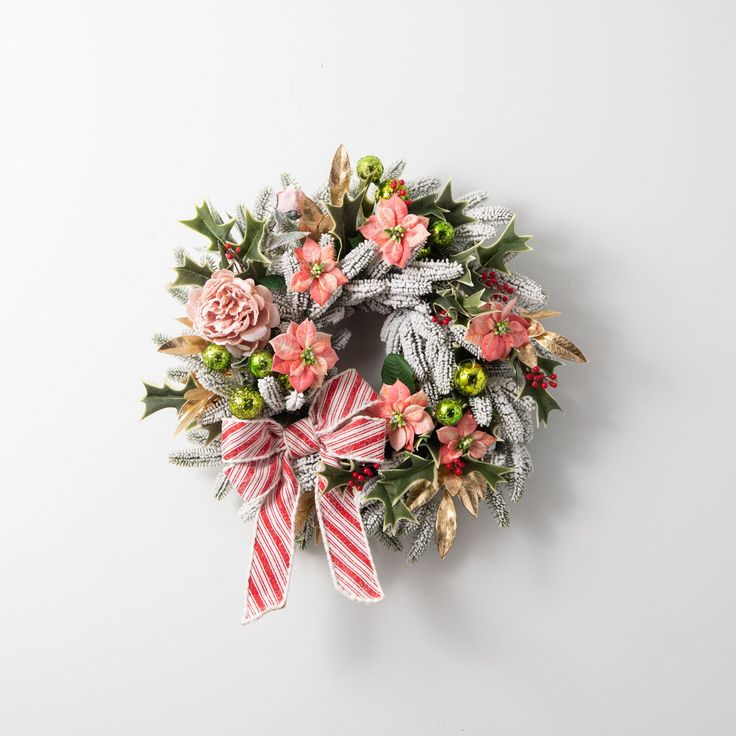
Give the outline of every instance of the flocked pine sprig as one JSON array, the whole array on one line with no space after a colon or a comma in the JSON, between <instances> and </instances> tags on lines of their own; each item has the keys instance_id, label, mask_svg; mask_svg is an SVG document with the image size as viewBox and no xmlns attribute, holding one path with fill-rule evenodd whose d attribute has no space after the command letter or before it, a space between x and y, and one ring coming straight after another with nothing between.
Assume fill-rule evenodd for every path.
<instances>
[{"instance_id":1,"label":"flocked pine sprig","mask_svg":"<svg viewBox=\"0 0 736 736\"><path fill-rule=\"evenodd\" d=\"M175 465L183 467L220 467L222 463L221 450L219 446L213 447L196 447L172 451L169 455L169 462Z\"/></svg>"},{"instance_id":2,"label":"flocked pine sprig","mask_svg":"<svg viewBox=\"0 0 736 736\"><path fill-rule=\"evenodd\" d=\"M263 398L268 411L267 414L272 416L285 410L286 406L285 398L280 384L273 376L267 376L258 380L258 390Z\"/></svg>"},{"instance_id":3,"label":"flocked pine sprig","mask_svg":"<svg viewBox=\"0 0 736 736\"><path fill-rule=\"evenodd\" d=\"M509 526L510 522L510 514L505 499L501 490L501 484L494 490L489 487L486 495L485 500L491 511L499 527L505 528Z\"/></svg>"},{"instance_id":4,"label":"flocked pine sprig","mask_svg":"<svg viewBox=\"0 0 736 736\"><path fill-rule=\"evenodd\" d=\"M407 560L410 564L416 562L425 552L429 544L435 538L435 527L438 508L438 504L436 500L432 500L419 509L416 515L417 522L415 536L414 540L407 553Z\"/></svg>"}]
</instances>

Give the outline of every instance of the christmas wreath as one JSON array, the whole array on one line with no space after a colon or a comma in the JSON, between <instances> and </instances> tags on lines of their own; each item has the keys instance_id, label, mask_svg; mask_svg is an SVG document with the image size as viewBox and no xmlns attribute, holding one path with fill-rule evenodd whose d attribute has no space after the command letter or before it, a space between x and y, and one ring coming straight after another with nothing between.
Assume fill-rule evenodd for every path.
<instances>
[{"instance_id":1,"label":"christmas wreath","mask_svg":"<svg viewBox=\"0 0 736 736\"><path fill-rule=\"evenodd\" d=\"M535 427L559 407L552 395L558 384L558 359L585 362L584 354L568 339L547 329L547 321L560 313L546 309L546 295L538 283L508 268L512 257L529 250L529 236L517 234L514 214L506 207L487 205L485 192L475 191L456 199L451 186L431 177L403 180L403 160L386 168L376 156L361 157L354 172L343 145L335 153L327 183L310 198L290 175L281 175L281 190L262 189L251 211L239 205L232 216L222 216L206 201L185 224L207 239L198 254L178 253L171 295L184 305L183 335L155 335L159 351L179 358L163 386L145 384L145 416L169 406L178 411L177 433L184 430L192 445L169 456L177 466L220 468L214 495L220 500L233 488L243 499L243 518L256 517L244 623L285 605L294 549L322 542L336 589L355 600L374 602L383 597L367 539L372 536L398 551L406 541L410 563L418 560L434 537L441 558L448 554L456 538L456 515L460 506L475 517L484 501L499 527L509 524L508 502L519 501L533 466L528 448ZM357 310L386 315L381 334L386 352L379 394L354 370L338 371L339 353L351 336L342 321Z\"/></svg>"}]
</instances>

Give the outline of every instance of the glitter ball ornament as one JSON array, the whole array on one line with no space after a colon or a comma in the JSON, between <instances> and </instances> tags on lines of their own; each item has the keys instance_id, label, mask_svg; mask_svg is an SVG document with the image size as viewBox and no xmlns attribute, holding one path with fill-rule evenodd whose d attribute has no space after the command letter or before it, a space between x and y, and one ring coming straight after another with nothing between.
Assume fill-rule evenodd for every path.
<instances>
[{"instance_id":1,"label":"glitter ball ornament","mask_svg":"<svg viewBox=\"0 0 736 736\"><path fill-rule=\"evenodd\" d=\"M272 365L272 356L267 350L257 350L250 355L248 362L248 368L251 374L257 378L263 378L270 373Z\"/></svg>"},{"instance_id":2,"label":"glitter ball ornament","mask_svg":"<svg viewBox=\"0 0 736 736\"><path fill-rule=\"evenodd\" d=\"M448 398L444 398L436 405L435 412L435 418L440 424L448 426L454 426L459 422L463 414L462 403L456 399Z\"/></svg>"},{"instance_id":3,"label":"glitter ball ornament","mask_svg":"<svg viewBox=\"0 0 736 736\"><path fill-rule=\"evenodd\" d=\"M485 390L488 380L485 371L481 365L475 361L463 361L455 371L453 378L453 384L457 391L466 396L476 396L480 394Z\"/></svg>"},{"instance_id":4,"label":"glitter ball ornament","mask_svg":"<svg viewBox=\"0 0 736 736\"><path fill-rule=\"evenodd\" d=\"M441 248L449 246L453 243L455 236L454 227L448 222L440 220L436 220L430 227L430 237L432 242Z\"/></svg>"},{"instance_id":5,"label":"glitter ball ornament","mask_svg":"<svg viewBox=\"0 0 736 736\"><path fill-rule=\"evenodd\" d=\"M380 180L384 170L381 160L377 156L369 155L361 158L358 162L356 168L356 172L361 179L376 182Z\"/></svg>"},{"instance_id":6,"label":"glitter ball ornament","mask_svg":"<svg viewBox=\"0 0 736 736\"><path fill-rule=\"evenodd\" d=\"M431 245L427 240L420 248L417 252L416 257L418 259L423 259L431 257L432 253L432 249Z\"/></svg>"},{"instance_id":7,"label":"glitter ball ornament","mask_svg":"<svg viewBox=\"0 0 736 736\"><path fill-rule=\"evenodd\" d=\"M264 400L257 390L249 386L245 386L234 389L229 399L228 405L233 415L239 419L248 420L257 418L263 410L264 406Z\"/></svg>"},{"instance_id":8,"label":"glitter ball ornament","mask_svg":"<svg viewBox=\"0 0 736 736\"><path fill-rule=\"evenodd\" d=\"M203 350L201 355L202 361L205 366L211 370L219 372L223 372L228 369L231 363L232 357L230 353L224 346L211 343Z\"/></svg>"},{"instance_id":9,"label":"glitter ball ornament","mask_svg":"<svg viewBox=\"0 0 736 736\"><path fill-rule=\"evenodd\" d=\"M287 374L275 373L273 374L279 383L283 391L288 393L292 391L293 387Z\"/></svg>"}]
</instances>

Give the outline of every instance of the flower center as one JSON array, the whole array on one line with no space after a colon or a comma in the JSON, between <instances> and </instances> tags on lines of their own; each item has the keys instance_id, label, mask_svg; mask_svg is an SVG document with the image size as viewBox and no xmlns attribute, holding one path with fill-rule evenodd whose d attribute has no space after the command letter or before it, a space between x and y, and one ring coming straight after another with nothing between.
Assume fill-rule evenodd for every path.
<instances>
[{"instance_id":1,"label":"flower center","mask_svg":"<svg viewBox=\"0 0 736 736\"><path fill-rule=\"evenodd\" d=\"M317 362L311 347L307 347L301 354L301 359L305 365L313 365Z\"/></svg>"},{"instance_id":2,"label":"flower center","mask_svg":"<svg viewBox=\"0 0 736 736\"><path fill-rule=\"evenodd\" d=\"M390 423L393 428L396 428L405 426L405 420L402 414L397 411L392 415L390 419Z\"/></svg>"},{"instance_id":3,"label":"flower center","mask_svg":"<svg viewBox=\"0 0 736 736\"><path fill-rule=\"evenodd\" d=\"M472 436L463 436L458 442L458 448L462 450L464 453L468 451L472 444L473 440Z\"/></svg>"},{"instance_id":4,"label":"flower center","mask_svg":"<svg viewBox=\"0 0 736 736\"><path fill-rule=\"evenodd\" d=\"M510 331L509 319L496 323L495 330L496 334L503 335Z\"/></svg>"},{"instance_id":5,"label":"flower center","mask_svg":"<svg viewBox=\"0 0 736 736\"><path fill-rule=\"evenodd\" d=\"M311 275L316 278L319 277L324 270L323 264L319 263L314 263L311 268Z\"/></svg>"},{"instance_id":6,"label":"flower center","mask_svg":"<svg viewBox=\"0 0 736 736\"><path fill-rule=\"evenodd\" d=\"M385 231L389 237L399 241L403 238L404 234L406 231L406 227L399 225L397 226L385 229Z\"/></svg>"}]
</instances>

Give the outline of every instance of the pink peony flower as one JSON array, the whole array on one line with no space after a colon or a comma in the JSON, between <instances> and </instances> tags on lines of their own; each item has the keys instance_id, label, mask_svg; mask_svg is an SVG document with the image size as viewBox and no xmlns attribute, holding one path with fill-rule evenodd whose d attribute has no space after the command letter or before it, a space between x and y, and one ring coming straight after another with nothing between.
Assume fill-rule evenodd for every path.
<instances>
[{"instance_id":1,"label":"pink peony flower","mask_svg":"<svg viewBox=\"0 0 736 736\"><path fill-rule=\"evenodd\" d=\"M284 189L278 192L276 196L276 210L281 213L285 213L294 212L299 215L302 213L302 207L304 196L303 191L293 185L290 185Z\"/></svg>"},{"instance_id":2,"label":"pink peony flower","mask_svg":"<svg viewBox=\"0 0 736 736\"><path fill-rule=\"evenodd\" d=\"M313 386L320 387L327 372L336 364L338 357L331 345L331 336L325 333L317 332L314 323L308 319L299 324L292 321L284 334L278 335L269 342L275 351L271 370L288 375L293 388L299 393Z\"/></svg>"},{"instance_id":3,"label":"pink peony flower","mask_svg":"<svg viewBox=\"0 0 736 736\"><path fill-rule=\"evenodd\" d=\"M493 436L477 429L477 423L471 412L465 412L457 425L443 427L437 431L437 436L442 444L440 448L440 463L445 464L449 463L467 453L472 458L480 460L497 439Z\"/></svg>"},{"instance_id":4,"label":"pink peony flower","mask_svg":"<svg viewBox=\"0 0 736 736\"><path fill-rule=\"evenodd\" d=\"M298 292L310 291L312 299L320 306L324 305L335 290L348 281L344 274L336 265L334 258L334 248L330 245L321 247L312 239L306 238L303 247L295 249L294 253L301 268L293 275L290 285L291 290Z\"/></svg>"},{"instance_id":5,"label":"pink peony flower","mask_svg":"<svg viewBox=\"0 0 736 736\"><path fill-rule=\"evenodd\" d=\"M403 268L406 264L413 249L425 242L429 235L428 226L430 220L426 217L409 214L407 205L397 194L386 200L382 198L376 206L375 213L358 229L364 237L371 240L377 244L385 262Z\"/></svg>"},{"instance_id":6,"label":"pink peony flower","mask_svg":"<svg viewBox=\"0 0 736 736\"><path fill-rule=\"evenodd\" d=\"M368 414L386 419L389 442L394 450L404 449L409 450L413 449L415 436L430 432L434 427L434 421L424 408L428 406L428 399L423 391L412 394L407 386L398 380L392 385L383 385L380 394L381 399L368 409Z\"/></svg>"},{"instance_id":7,"label":"pink peony flower","mask_svg":"<svg viewBox=\"0 0 736 736\"><path fill-rule=\"evenodd\" d=\"M506 359L512 348L517 348L529 342L528 328L531 323L526 319L512 312L516 299L504 304L497 302L490 302L484 306L485 312L471 319L465 338L470 342L477 344L480 348L484 359L490 362L495 360Z\"/></svg>"},{"instance_id":8,"label":"pink peony flower","mask_svg":"<svg viewBox=\"0 0 736 736\"><path fill-rule=\"evenodd\" d=\"M190 291L186 308L187 315L191 320L195 331L209 341L225 346L236 357L247 355L265 346L270 336L271 329L279 324L280 319L277 307L273 304L271 292L265 287L254 283L253 279L238 279L230 270L217 270L204 286Z\"/></svg>"}]
</instances>

